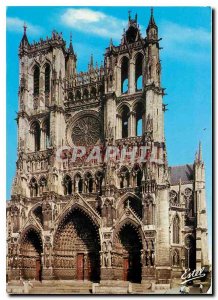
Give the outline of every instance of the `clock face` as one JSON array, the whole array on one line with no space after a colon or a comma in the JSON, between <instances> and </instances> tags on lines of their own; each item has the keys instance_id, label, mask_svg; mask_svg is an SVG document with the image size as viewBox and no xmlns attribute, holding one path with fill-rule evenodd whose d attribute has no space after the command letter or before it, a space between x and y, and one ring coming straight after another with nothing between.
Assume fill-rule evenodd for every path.
<instances>
[{"instance_id":1,"label":"clock face","mask_svg":"<svg viewBox=\"0 0 218 300\"><path fill-rule=\"evenodd\" d=\"M71 133L71 138L74 145L79 146L88 146L95 145L99 139L100 137L100 124L99 120L95 117L90 115L86 116L84 116L78 119L77 120L77 121L73 123Z\"/></svg>"}]
</instances>

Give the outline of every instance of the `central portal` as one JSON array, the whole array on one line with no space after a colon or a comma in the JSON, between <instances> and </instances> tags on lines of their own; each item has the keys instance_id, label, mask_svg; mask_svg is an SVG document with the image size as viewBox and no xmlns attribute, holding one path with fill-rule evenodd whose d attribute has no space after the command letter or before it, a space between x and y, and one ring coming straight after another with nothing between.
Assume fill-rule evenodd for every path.
<instances>
[{"instance_id":1,"label":"central portal","mask_svg":"<svg viewBox=\"0 0 218 300\"><path fill-rule=\"evenodd\" d=\"M91 220L82 209L76 208L71 211L68 214L63 220L59 226L55 237L54 254L54 274L59 279L66 279L87 280L97 282L100 280L100 245L98 228Z\"/></svg>"}]
</instances>

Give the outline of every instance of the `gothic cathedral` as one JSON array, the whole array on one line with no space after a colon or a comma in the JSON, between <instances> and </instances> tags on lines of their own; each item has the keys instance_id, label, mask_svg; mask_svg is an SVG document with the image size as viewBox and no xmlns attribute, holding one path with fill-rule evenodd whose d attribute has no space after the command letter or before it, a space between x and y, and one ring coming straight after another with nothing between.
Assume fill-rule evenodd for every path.
<instances>
[{"instance_id":1,"label":"gothic cathedral","mask_svg":"<svg viewBox=\"0 0 218 300\"><path fill-rule=\"evenodd\" d=\"M99 66L94 64L92 56L86 72L77 72L77 57L73 48L72 37L68 48L61 34L53 30L52 36L30 44L27 37L26 26L19 48L19 111L17 115L18 139L16 174L13 182L11 199L7 204L7 275L9 280L16 280L20 278L40 280L85 280L96 282L115 280L146 284L169 284L183 273L185 268L198 269L208 265L207 224L205 190L205 169L200 145L192 164L169 167L167 157L167 151L164 133L164 114L167 106L163 103L164 90L161 86L160 39L152 10L145 38L140 31L137 19L130 16L119 45L115 46L111 40L109 47L105 49L104 62ZM84 146L88 152L98 145L102 151L108 147L131 150L135 147L146 146L146 161L141 163L131 159L102 161L94 159L87 160L87 154L73 161L69 150L75 146Z\"/></svg>"}]
</instances>

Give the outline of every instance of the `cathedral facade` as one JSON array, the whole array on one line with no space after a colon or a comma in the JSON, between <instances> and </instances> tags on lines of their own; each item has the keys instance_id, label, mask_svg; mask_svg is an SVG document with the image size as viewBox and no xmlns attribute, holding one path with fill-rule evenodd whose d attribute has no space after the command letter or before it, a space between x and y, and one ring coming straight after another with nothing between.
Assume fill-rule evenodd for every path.
<instances>
[{"instance_id":1,"label":"cathedral facade","mask_svg":"<svg viewBox=\"0 0 218 300\"><path fill-rule=\"evenodd\" d=\"M130 16L119 45L115 46L112 41L105 52L104 61L100 66L94 64L92 56L86 72L77 72L77 57L73 48L72 37L68 48L61 34L54 31L51 37L29 44L25 27L19 50L19 111L17 115L18 139L16 174L13 182L11 199L7 204L7 272L8 280L24 279L47 280L88 280L94 282L109 280L117 280L141 283L170 284L175 278L179 279L186 268L199 269L208 265L207 219L206 214L205 183L205 169L200 145L192 164L177 166L169 166L164 131L164 114L167 106L163 103L164 90L161 86L160 40L157 28L152 11L145 38L140 31L137 19ZM112 156L106 161L101 158L106 156L108 147L121 151L125 149L129 155L124 160L118 155ZM145 150L145 160L139 161L140 150L132 160L130 154L136 149L141 149ZM88 154L93 153L93 149L101 149L100 159L95 156L87 160ZM76 159L72 160L73 150L78 149ZM84 148L86 153L81 153Z\"/></svg>"}]
</instances>

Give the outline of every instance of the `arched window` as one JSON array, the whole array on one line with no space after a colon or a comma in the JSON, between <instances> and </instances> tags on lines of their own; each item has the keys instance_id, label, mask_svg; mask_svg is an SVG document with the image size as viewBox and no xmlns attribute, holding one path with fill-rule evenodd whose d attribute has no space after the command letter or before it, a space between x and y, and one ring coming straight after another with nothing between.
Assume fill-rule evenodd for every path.
<instances>
[{"instance_id":1,"label":"arched window","mask_svg":"<svg viewBox=\"0 0 218 300\"><path fill-rule=\"evenodd\" d=\"M128 107L126 106L124 106L122 110L121 116L122 118L122 138L124 138L128 137L129 131L129 119L130 111Z\"/></svg>"},{"instance_id":2,"label":"arched window","mask_svg":"<svg viewBox=\"0 0 218 300\"><path fill-rule=\"evenodd\" d=\"M31 197L35 197L38 196L38 187L37 180L34 178L32 178L30 182L30 195Z\"/></svg>"},{"instance_id":3,"label":"arched window","mask_svg":"<svg viewBox=\"0 0 218 300\"><path fill-rule=\"evenodd\" d=\"M68 97L69 101L71 101L72 102L74 98L73 95L73 93L71 92L69 92Z\"/></svg>"},{"instance_id":4,"label":"arched window","mask_svg":"<svg viewBox=\"0 0 218 300\"><path fill-rule=\"evenodd\" d=\"M98 89L99 96L100 94L101 96L104 92L104 85L100 85Z\"/></svg>"},{"instance_id":5,"label":"arched window","mask_svg":"<svg viewBox=\"0 0 218 300\"><path fill-rule=\"evenodd\" d=\"M176 192L177 191L172 190L171 192L170 190L170 201L171 205L176 206L179 204L179 200L178 195Z\"/></svg>"},{"instance_id":6,"label":"arched window","mask_svg":"<svg viewBox=\"0 0 218 300\"><path fill-rule=\"evenodd\" d=\"M129 187L129 183L130 177L129 171L126 167L122 167L120 171L120 188L122 188Z\"/></svg>"},{"instance_id":7,"label":"arched window","mask_svg":"<svg viewBox=\"0 0 218 300\"><path fill-rule=\"evenodd\" d=\"M67 174L64 178L63 184L64 186L64 195L71 195L72 193L72 181L70 176L68 175Z\"/></svg>"},{"instance_id":8,"label":"arched window","mask_svg":"<svg viewBox=\"0 0 218 300\"><path fill-rule=\"evenodd\" d=\"M45 177L41 177L39 181L40 195L43 195L41 194L47 190L47 179Z\"/></svg>"},{"instance_id":9,"label":"arched window","mask_svg":"<svg viewBox=\"0 0 218 300\"><path fill-rule=\"evenodd\" d=\"M175 216L175 217L173 221L173 243L178 244L179 244L180 240L179 236L180 234L180 221L178 216Z\"/></svg>"},{"instance_id":10,"label":"arched window","mask_svg":"<svg viewBox=\"0 0 218 300\"><path fill-rule=\"evenodd\" d=\"M142 74L143 62L143 55L140 53L139 53L136 58L135 65L135 83L136 91L142 90L143 86L143 78Z\"/></svg>"},{"instance_id":11,"label":"arched window","mask_svg":"<svg viewBox=\"0 0 218 300\"><path fill-rule=\"evenodd\" d=\"M133 178L133 185L137 187L140 187L141 185L142 176L142 172L138 164L135 164L132 170Z\"/></svg>"},{"instance_id":12,"label":"arched window","mask_svg":"<svg viewBox=\"0 0 218 300\"><path fill-rule=\"evenodd\" d=\"M88 90L86 88L83 93L83 99L88 99Z\"/></svg>"},{"instance_id":13,"label":"arched window","mask_svg":"<svg viewBox=\"0 0 218 300\"><path fill-rule=\"evenodd\" d=\"M129 77L128 75L129 71L129 61L127 57L124 57L122 61L121 68L121 93L128 93L128 89Z\"/></svg>"},{"instance_id":14,"label":"arched window","mask_svg":"<svg viewBox=\"0 0 218 300\"><path fill-rule=\"evenodd\" d=\"M139 169L137 172L137 186L140 187L141 186L142 176L142 171Z\"/></svg>"},{"instance_id":15,"label":"arched window","mask_svg":"<svg viewBox=\"0 0 218 300\"><path fill-rule=\"evenodd\" d=\"M86 176L85 180L86 182L86 192L88 193L92 193L93 191L93 178L91 174L89 173L87 173Z\"/></svg>"},{"instance_id":16,"label":"arched window","mask_svg":"<svg viewBox=\"0 0 218 300\"><path fill-rule=\"evenodd\" d=\"M50 145L50 123L48 117L44 122L42 128L44 136L44 146L46 150Z\"/></svg>"},{"instance_id":17,"label":"arched window","mask_svg":"<svg viewBox=\"0 0 218 300\"><path fill-rule=\"evenodd\" d=\"M50 91L50 65L47 63L46 62L45 69L45 93L49 93Z\"/></svg>"},{"instance_id":18,"label":"arched window","mask_svg":"<svg viewBox=\"0 0 218 300\"><path fill-rule=\"evenodd\" d=\"M102 188L103 174L101 171L99 171L95 174L96 182L97 182L96 185L96 192L100 193L101 195Z\"/></svg>"},{"instance_id":19,"label":"arched window","mask_svg":"<svg viewBox=\"0 0 218 300\"><path fill-rule=\"evenodd\" d=\"M41 131L40 126L38 122L34 122L32 125L32 131L34 138L34 151L38 151L40 150L41 136Z\"/></svg>"},{"instance_id":20,"label":"arched window","mask_svg":"<svg viewBox=\"0 0 218 300\"><path fill-rule=\"evenodd\" d=\"M39 94L39 81L40 71L38 66L35 66L34 70L33 79L33 90L34 96L38 96Z\"/></svg>"},{"instance_id":21,"label":"arched window","mask_svg":"<svg viewBox=\"0 0 218 300\"><path fill-rule=\"evenodd\" d=\"M79 193L82 193L83 189L83 182L81 177L78 184L78 189Z\"/></svg>"},{"instance_id":22,"label":"arched window","mask_svg":"<svg viewBox=\"0 0 218 300\"><path fill-rule=\"evenodd\" d=\"M135 115L136 125L135 129L136 127L136 136L142 136L143 132L143 125L142 123L144 115L144 107L142 103L140 102L141 103L137 103L134 110L135 110Z\"/></svg>"},{"instance_id":23,"label":"arched window","mask_svg":"<svg viewBox=\"0 0 218 300\"><path fill-rule=\"evenodd\" d=\"M82 193L83 191L83 181L80 175L81 174L77 174L76 176L75 174L74 181L75 192L78 193Z\"/></svg>"},{"instance_id":24,"label":"arched window","mask_svg":"<svg viewBox=\"0 0 218 300\"><path fill-rule=\"evenodd\" d=\"M96 93L97 95L96 88L94 87L92 87L91 92L91 96L92 98L96 98Z\"/></svg>"},{"instance_id":25,"label":"arched window","mask_svg":"<svg viewBox=\"0 0 218 300\"><path fill-rule=\"evenodd\" d=\"M82 99L81 98L81 92L78 90L77 90L75 95L75 99L78 100Z\"/></svg>"}]
</instances>

